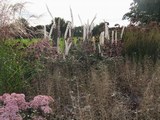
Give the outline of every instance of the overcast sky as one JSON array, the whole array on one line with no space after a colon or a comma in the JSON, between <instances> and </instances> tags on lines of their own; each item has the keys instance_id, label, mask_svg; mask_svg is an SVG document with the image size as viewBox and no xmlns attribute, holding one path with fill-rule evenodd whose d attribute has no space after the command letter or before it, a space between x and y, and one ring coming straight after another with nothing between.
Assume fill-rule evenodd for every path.
<instances>
[{"instance_id":1,"label":"overcast sky","mask_svg":"<svg viewBox=\"0 0 160 120\"><path fill-rule=\"evenodd\" d=\"M129 11L130 5L130 3L134 0L13 0L11 1L18 2L28 2L26 5L26 11L24 14L24 16L35 15L43 15L38 19L32 19L28 20L30 21L32 25L43 24L41 25L49 24L51 24L50 23L52 19L47 11L46 7L46 3L47 4L54 18L55 17L61 17L65 19L66 20L71 20L70 11L70 7L72 8L74 20L74 23L76 26L81 25L78 15L81 17L83 23L87 23L88 19L91 22L95 15L97 15L97 17L94 23L97 24L104 21L105 20L109 22L110 24L110 26L112 26L117 23L121 24L122 25L126 25L130 22L126 21L122 21L122 18L125 13Z\"/></svg>"}]
</instances>

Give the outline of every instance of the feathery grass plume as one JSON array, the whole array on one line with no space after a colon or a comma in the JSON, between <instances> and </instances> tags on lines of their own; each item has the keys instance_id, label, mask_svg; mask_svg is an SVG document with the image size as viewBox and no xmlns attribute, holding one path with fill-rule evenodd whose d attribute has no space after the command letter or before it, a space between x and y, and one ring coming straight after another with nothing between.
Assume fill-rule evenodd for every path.
<instances>
[{"instance_id":1,"label":"feathery grass plume","mask_svg":"<svg viewBox=\"0 0 160 120\"><path fill-rule=\"evenodd\" d=\"M58 29L58 33L57 37L58 35L57 40L57 51L59 55L60 53L60 41L59 43L60 37L60 31L61 33L60 28L60 19L58 19L58 27L57 25Z\"/></svg>"},{"instance_id":2,"label":"feathery grass plume","mask_svg":"<svg viewBox=\"0 0 160 120\"><path fill-rule=\"evenodd\" d=\"M99 39L99 43L102 47L104 44L104 36L105 34L103 30L100 34Z\"/></svg>"},{"instance_id":3,"label":"feathery grass plume","mask_svg":"<svg viewBox=\"0 0 160 120\"><path fill-rule=\"evenodd\" d=\"M87 20L86 29L86 37L87 41L89 38L89 34L90 30L88 29L90 29L89 26L90 28L89 21L90 20Z\"/></svg>"},{"instance_id":4,"label":"feathery grass plume","mask_svg":"<svg viewBox=\"0 0 160 120\"><path fill-rule=\"evenodd\" d=\"M90 27L92 25L97 17L97 13L92 20L90 24Z\"/></svg>"},{"instance_id":5,"label":"feathery grass plume","mask_svg":"<svg viewBox=\"0 0 160 120\"><path fill-rule=\"evenodd\" d=\"M12 35L13 36L20 36L18 37L23 38L23 36L27 36L27 32L25 31L27 30L24 24L23 22L22 24L22 19L17 19L19 20L15 20L15 22L14 22L10 25L11 27L10 28L10 32Z\"/></svg>"},{"instance_id":6,"label":"feathery grass plume","mask_svg":"<svg viewBox=\"0 0 160 120\"><path fill-rule=\"evenodd\" d=\"M65 49L64 53L65 51L64 55L64 59L66 55L67 56L71 47L72 43L72 39L71 36L72 38L71 34L72 30L72 25L71 24L73 23L69 22L68 21L68 25L67 25L64 37L65 43ZM67 34L69 33L69 38L67 38Z\"/></svg>"},{"instance_id":7,"label":"feathery grass plume","mask_svg":"<svg viewBox=\"0 0 160 120\"><path fill-rule=\"evenodd\" d=\"M21 11L22 12L23 9L24 11L24 7L26 3L27 2L22 3L24 2L12 4L8 1L10 0L1 0L0 3L0 17L1 15L0 24L0 35L2 40L6 40L6 39L11 37L17 34L17 30L20 34L20 32L24 32L24 28L18 29L17 28L17 27L12 28L14 23L18 21L16 20L22 17Z\"/></svg>"},{"instance_id":8,"label":"feathery grass plume","mask_svg":"<svg viewBox=\"0 0 160 120\"><path fill-rule=\"evenodd\" d=\"M71 43L69 37L66 41L65 39L65 56L67 56L71 47L72 43L72 41Z\"/></svg>"},{"instance_id":9,"label":"feathery grass plume","mask_svg":"<svg viewBox=\"0 0 160 120\"><path fill-rule=\"evenodd\" d=\"M46 29L46 25L44 25L44 39L48 38L47 37Z\"/></svg>"},{"instance_id":10,"label":"feathery grass plume","mask_svg":"<svg viewBox=\"0 0 160 120\"><path fill-rule=\"evenodd\" d=\"M64 55L64 59L66 55L67 56L71 47L72 43L72 30L74 26L73 15L71 7L70 7L71 21L72 22L69 21L65 31L64 37L65 43L65 50L64 53L65 51ZM67 38L67 36L69 33L69 38Z\"/></svg>"},{"instance_id":11,"label":"feathery grass plume","mask_svg":"<svg viewBox=\"0 0 160 120\"><path fill-rule=\"evenodd\" d=\"M116 29L115 34L115 44L117 44L118 38L118 31Z\"/></svg>"},{"instance_id":12,"label":"feathery grass plume","mask_svg":"<svg viewBox=\"0 0 160 120\"><path fill-rule=\"evenodd\" d=\"M99 54L103 53L101 51L101 47L99 43L98 44L98 50Z\"/></svg>"},{"instance_id":13,"label":"feathery grass plume","mask_svg":"<svg viewBox=\"0 0 160 120\"><path fill-rule=\"evenodd\" d=\"M91 39L92 31L94 27L94 23L93 25L95 18L96 20L96 15L95 15L91 22L92 23L89 23L89 19L87 20L86 29L86 38L87 40Z\"/></svg>"},{"instance_id":14,"label":"feathery grass plume","mask_svg":"<svg viewBox=\"0 0 160 120\"><path fill-rule=\"evenodd\" d=\"M67 35L70 28L70 22L68 22L65 32L64 37L65 41L67 39Z\"/></svg>"},{"instance_id":15,"label":"feathery grass plume","mask_svg":"<svg viewBox=\"0 0 160 120\"><path fill-rule=\"evenodd\" d=\"M107 22L105 22L105 39L110 40L109 29L108 25L110 24Z\"/></svg>"},{"instance_id":16,"label":"feathery grass plume","mask_svg":"<svg viewBox=\"0 0 160 120\"><path fill-rule=\"evenodd\" d=\"M22 12L22 11L25 6L25 4L28 2L22 2L24 3L20 2L22 3L17 3L11 6L10 5L12 12L13 10L14 18L16 15L16 13L18 13L20 17Z\"/></svg>"},{"instance_id":17,"label":"feathery grass plume","mask_svg":"<svg viewBox=\"0 0 160 120\"><path fill-rule=\"evenodd\" d=\"M3 27L13 22L18 18L21 16L21 11L24 9L26 2L17 3L13 4L10 4L8 0L1 0L0 3L1 4L0 9L0 14L1 18L0 22L0 26Z\"/></svg>"},{"instance_id":18,"label":"feathery grass plume","mask_svg":"<svg viewBox=\"0 0 160 120\"><path fill-rule=\"evenodd\" d=\"M74 27L74 23L73 14L71 6L70 8L71 20L71 29L75 28Z\"/></svg>"},{"instance_id":19,"label":"feathery grass plume","mask_svg":"<svg viewBox=\"0 0 160 120\"><path fill-rule=\"evenodd\" d=\"M112 40L111 42L113 45L114 41L114 30L112 30Z\"/></svg>"},{"instance_id":20,"label":"feathery grass plume","mask_svg":"<svg viewBox=\"0 0 160 120\"><path fill-rule=\"evenodd\" d=\"M87 40L86 39L86 25L83 25L83 41Z\"/></svg>"},{"instance_id":21,"label":"feathery grass plume","mask_svg":"<svg viewBox=\"0 0 160 120\"><path fill-rule=\"evenodd\" d=\"M72 35L72 31L71 24L70 22L69 33L69 37L71 40Z\"/></svg>"},{"instance_id":22,"label":"feathery grass plume","mask_svg":"<svg viewBox=\"0 0 160 120\"><path fill-rule=\"evenodd\" d=\"M90 34L90 38L92 35L92 30L93 30L95 26L94 27L94 23L93 22L90 26L90 32L89 30Z\"/></svg>"},{"instance_id":23,"label":"feathery grass plume","mask_svg":"<svg viewBox=\"0 0 160 120\"><path fill-rule=\"evenodd\" d=\"M93 47L94 52L96 49L96 40L94 36L92 37Z\"/></svg>"},{"instance_id":24,"label":"feathery grass plume","mask_svg":"<svg viewBox=\"0 0 160 120\"><path fill-rule=\"evenodd\" d=\"M91 22L90 24L88 19L87 22L87 24L83 24L80 16L78 15L80 22L83 28L83 43L85 40L89 40L90 39L92 34L91 34L94 27L94 24L93 23L96 18L96 14L94 17Z\"/></svg>"},{"instance_id":25,"label":"feathery grass plume","mask_svg":"<svg viewBox=\"0 0 160 120\"><path fill-rule=\"evenodd\" d=\"M97 17L97 13L92 20L89 27L89 32L91 33L94 27L94 22Z\"/></svg>"},{"instance_id":26,"label":"feathery grass plume","mask_svg":"<svg viewBox=\"0 0 160 120\"><path fill-rule=\"evenodd\" d=\"M51 40L51 36L54 28L56 28L56 25L55 20L50 10L49 9L48 5L46 3L46 7L49 14L51 16L53 25L51 27L48 37L49 40ZM54 42L53 41L53 43L54 43Z\"/></svg>"},{"instance_id":27,"label":"feathery grass plume","mask_svg":"<svg viewBox=\"0 0 160 120\"><path fill-rule=\"evenodd\" d=\"M55 24L54 17L53 18L52 14L49 9L49 8L47 4L46 5L47 10L53 21L53 24Z\"/></svg>"},{"instance_id":28,"label":"feathery grass plume","mask_svg":"<svg viewBox=\"0 0 160 120\"><path fill-rule=\"evenodd\" d=\"M115 24L115 28L116 26L115 31L115 44L117 44L118 38L118 28L120 28L120 25L119 24Z\"/></svg>"},{"instance_id":29,"label":"feathery grass plume","mask_svg":"<svg viewBox=\"0 0 160 120\"><path fill-rule=\"evenodd\" d=\"M51 36L54 28L56 27L54 26L56 25L52 24L49 34L49 40L51 40Z\"/></svg>"},{"instance_id":30,"label":"feathery grass plume","mask_svg":"<svg viewBox=\"0 0 160 120\"><path fill-rule=\"evenodd\" d=\"M60 38L58 36L57 41L57 53L60 54L62 52L60 48Z\"/></svg>"},{"instance_id":31,"label":"feathery grass plume","mask_svg":"<svg viewBox=\"0 0 160 120\"><path fill-rule=\"evenodd\" d=\"M78 17L82 26L83 26L83 23L79 14Z\"/></svg>"},{"instance_id":32,"label":"feathery grass plume","mask_svg":"<svg viewBox=\"0 0 160 120\"><path fill-rule=\"evenodd\" d=\"M61 33L60 28L61 19L59 17L58 22L57 28L58 30L57 29L58 33L57 34L59 35L57 35L60 39L61 34L60 36Z\"/></svg>"},{"instance_id":33,"label":"feathery grass plume","mask_svg":"<svg viewBox=\"0 0 160 120\"><path fill-rule=\"evenodd\" d=\"M121 35L120 34L120 39L124 38L123 37L125 26L122 26Z\"/></svg>"}]
</instances>

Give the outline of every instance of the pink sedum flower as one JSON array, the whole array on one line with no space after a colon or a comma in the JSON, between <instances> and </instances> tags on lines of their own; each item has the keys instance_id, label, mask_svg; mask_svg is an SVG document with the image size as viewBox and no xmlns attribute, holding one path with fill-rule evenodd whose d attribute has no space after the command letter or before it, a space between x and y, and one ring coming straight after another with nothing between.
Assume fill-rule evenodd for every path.
<instances>
[{"instance_id":1,"label":"pink sedum flower","mask_svg":"<svg viewBox=\"0 0 160 120\"><path fill-rule=\"evenodd\" d=\"M29 103L25 101L25 95L24 94L20 94L12 93L11 95L15 100L16 101L19 108L19 109L24 110L25 110L29 107Z\"/></svg>"},{"instance_id":2,"label":"pink sedum flower","mask_svg":"<svg viewBox=\"0 0 160 120\"><path fill-rule=\"evenodd\" d=\"M2 114L4 112L5 108L3 107L1 108L0 109L0 114Z\"/></svg>"},{"instance_id":3,"label":"pink sedum flower","mask_svg":"<svg viewBox=\"0 0 160 120\"><path fill-rule=\"evenodd\" d=\"M13 120L18 117L18 114L17 114L19 110L19 108L16 101L15 101L14 97L13 97L9 94L4 94L2 97L3 102L5 106L1 108L0 120L2 119L3 120Z\"/></svg>"},{"instance_id":4,"label":"pink sedum flower","mask_svg":"<svg viewBox=\"0 0 160 120\"><path fill-rule=\"evenodd\" d=\"M52 111L50 107L49 108L49 103L54 101L52 97L43 95L39 95L35 97L34 98L30 103L30 107L34 108L35 109L39 109L39 108L45 113L51 113Z\"/></svg>"},{"instance_id":5,"label":"pink sedum flower","mask_svg":"<svg viewBox=\"0 0 160 120\"><path fill-rule=\"evenodd\" d=\"M25 99L25 95L23 94L18 94L14 93L10 94L5 93L5 94L2 95L4 96L0 96L0 101L4 102L3 103L1 107L0 105L0 120L23 120L23 119L19 113L21 111L27 110L28 108L32 108L37 110L39 109L46 114L47 113L51 113L52 111L53 110L49 107L49 103L54 101L52 97L48 96L42 95L35 96L33 100L30 102L26 102ZM42 120L44 119L40 117L35 120Z\"/></svg>"},{"instance_id":6,"label":"pink sedum flower","mask_svg":"<svg viewBox=\"0 0 160 120\"><path fill-rule=\"evenodd\" d=\"M39 116L35 116L34 115L33 120L45 120L43 117Z\"/></svg>"},{"instance_id":7,"label":"pink sedum flower","mask_svg":"<svg viewBox=\"0 0 160 120\"><path fill-rule=\"evenodd\" d=\"M51 113L52 111L52 109L48 106L42 106L41 109L45 114Z\"/></svg>"}]
</instances>

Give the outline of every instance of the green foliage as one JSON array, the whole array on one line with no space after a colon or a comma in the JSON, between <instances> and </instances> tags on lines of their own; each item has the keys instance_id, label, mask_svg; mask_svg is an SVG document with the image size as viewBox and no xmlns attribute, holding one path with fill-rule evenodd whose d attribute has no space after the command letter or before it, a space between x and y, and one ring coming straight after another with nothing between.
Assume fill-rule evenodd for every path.
<instances>
[{"instance_id":1,"label":"green foliage","mask_svg":"<svg viewBox=\"0 0 160 120\"><path fill-rule=\"evenodd\" d=\"M63 53L64 53L65 46L65 42L63 38L60 38L59 42L60 52Z\"/></svg>"},{"instance_id":2,"label":"green foliage","mask_svg":"<svg viewBox=\"0 0 160 120\"><path fill-rule=\"evenodd\" d=\"M59 40L59 44L60 52L63 53L64 53L65 47L65 42L63 38L60 38ZM74 36L72 41L74 46L77 46L78 44L78 39L75 37Z\"/></svg>"},{"instance_id":3,"label":"green foliage","mask_svg":"<svg viewBox=\"0 0 160 120\"><path fill-rule=\"evenodd\" d=\"M98 25L96 25L92 31L93 32L93 36L99 36L102 31L104 31L104 22L103 22Z\"/></svg>"},{"instance_id":4,"label":"green foliage","mask_svg":"<svg viewBox=\"0 0 160 120\"><path fill-rule=\"evenodd\" d=\"M54 42L56 43L58 41L56 41L59 34L61 38L62 37L64 36L67 25L67 23L63 18L57 17L55 19L55 23L54 24L56 24L56 28L54 28L52 33L53 39L54 40L56 40ZM49 32L50 32L51 28L53 24L53 21L50 23L52 24L46 25L46 31ZM58 30L58 21L60 21L60 33Z\"/></svg>"},{"instance_id":5,"label":"green foliage","mask_svg":"<svg viewBox=\"0 0 160 120\"><path fill-rule=\"evenodd\" d=\"M19 92L24 91L24 89L27 85L27 77L29 76L25 76L26 74L26 70L28 69L26 64L25 63L23 59L23 55L21 51L13 49L11 46L4 44L6 43L1 43L0 46L0 78L0 94L1 94L5 92L9 93L14 92Z\"/></svg>"},{"instance_id":6,"label":"green foliage","mask_svg":"<svg viewBox=\"0 0 160 120\"><path fill-rule=\"evenodd\" d=\"M5 44L11 47L17 48L20 49L24 49L29 46L39 41L38 39L31 39L33 40L27 39L8 39L10 40L6 40L5 43Z\"/></svg>"},{"instance_id":7,"label":"green foliage","mask_svg":"<svg viewBox=\"0 0 160 120\"><path fill-rule=\"evenodd\" d=\"M26 88L28 89L29 87L29 80L31 80L35 72L35 70L29 61L27 61L26 56L27 56L26 49L32 44L34 44L39 40L35 39L31 40L27 39L15 39L17 40L11 39L13 40L7 40L4 42L0 42L0 81L0 94L4 93L19 92L25 92Z\"/></svg>"},{"instance_id":8,"label":"green foliage","mask_svg":"<svg viewBox=\"0 0 160 120\"><path fill-rule=\"evenodd\" d=\"M132 22L134 23L140 21L142 23L148 23L152 21L155 21L160 22L160 0L132 0L134 1L131 5L130 12L126 13L123 18L124 19L128 19Z\"/></svg>"},{"instance_id":9,"label":"green foliage","mask_svg":"<svg viewBox=\"0 0 160 120\"><path fill-rule=\"evenodd\" d=\"M77 26L79 27L75 27L74 30L74 36L77 37L82 37L83 35L83 26Z\"/></svg>"}]
</instances>

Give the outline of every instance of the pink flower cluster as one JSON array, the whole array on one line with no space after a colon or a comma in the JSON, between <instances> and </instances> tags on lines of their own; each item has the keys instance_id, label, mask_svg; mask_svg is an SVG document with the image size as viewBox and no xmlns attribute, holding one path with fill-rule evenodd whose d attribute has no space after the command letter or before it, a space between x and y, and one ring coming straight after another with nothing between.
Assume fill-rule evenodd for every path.
<instances>
[{"instance_id":1,"label":"pink flower cluster","mask_svg":"<svg viewBox=\"0 0 160 120\"><path fill-rule=\"evenodd\" d=\"M24 110L24 111L28 109L28 108L32 108L36 110L39 109L43 110L42 111L42 112L47 113L51 113L52 111L53 110L49 107L49 103L53 102L54 101L52 97L48 96L42 95L35 96L33 100L29 102L26 102L25 99L25 95L23 94L18 94L14 93L10 94L5 93L5 94L2 95L4 96L0 96L0 102L2 102L2 105L0 107L0 120L22 120L22 118L20 114L20 112Z\"/></svg>"},{"instance_id":2,"label":"pink flower cluster","mask_svg":"<svg viewBox=\"0 0 160 120\"><path fill-rule=\"evenodd\" d=\"M51 113L52 111L53 110L49 107L49 103L53 101L54 101L52 97L43 95L37 95L39 96L35 96L34 98L30 103L30 107L36 109L40 109L45 113Z\"/></svg>"},{"instance_id":3,"label":"pink flower cluster","mask_svg":"<svg viewBox=\"0 0 160 120\"><path fill-rule=\"evenodd\" d=\"M36 59L40 59L40 57L43 57L41 56L46 57L52 57L56 59L57 59L58 55L57 53L57 49L53 47L52 46L49 42L49 41L45 39L43 40L37 42L37 43L30 45L27 51L29 54L33 54L32 58L33 57Z\"/></svg>"}]
</instances>

